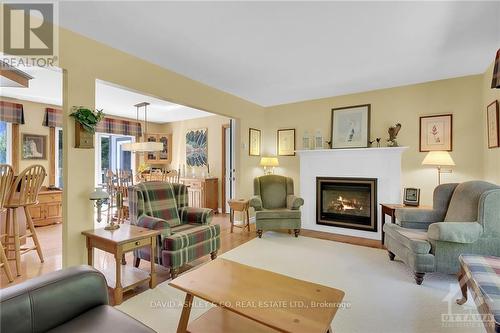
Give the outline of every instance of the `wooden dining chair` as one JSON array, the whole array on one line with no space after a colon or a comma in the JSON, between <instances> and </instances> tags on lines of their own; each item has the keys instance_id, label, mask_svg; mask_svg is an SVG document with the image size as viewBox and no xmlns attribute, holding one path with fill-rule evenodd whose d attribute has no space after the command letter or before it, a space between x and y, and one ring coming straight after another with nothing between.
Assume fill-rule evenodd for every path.
<instances>
[{"instance_id":1,"label":"wooden dining chair","mask_svg":"<svg viewBox=\"0 0 500 333\"><path fill-rule=\"evenodd\" d=\"M13 170L11 166L6 164L0 164L0 214L6 210L4 207L10 190L12 185L13 179ZM0 266L4 269L7 276L9 282L12 282L14 280L12 274L4 248L2 243L7 236L8 230L3 234L0 230ZM7 228L7 223L5 227Z\"/></svg>"},{"instance_id":2,"label":"wooden dining chair","mask_svg":"<svg viewBox=\"0 0 500 333\"><path fill-rule=\"evenodd\" d=\"M39 165L32 165L21 172L13 182L5 207L8 209L6 223L7 227L10 231L8 235L6 244L15 246L13 250L9 246L6 252L15 252L15 258L17 275L20 276L21 266L21 255L33 250L36 250L41 262L44 262L42 251L31 216L29 207L38 203L38 195L44 180L46 176L46 172L43 166ZM17 208L23 207L26 219L27 233L21 236L20 233L19 222L17 219ZM34 243L34 247L25 248L21 248L20 243L21 239L27 238L31 237ZM12 222L12 229L8 226Z\"/></svg>"}]
</instances>

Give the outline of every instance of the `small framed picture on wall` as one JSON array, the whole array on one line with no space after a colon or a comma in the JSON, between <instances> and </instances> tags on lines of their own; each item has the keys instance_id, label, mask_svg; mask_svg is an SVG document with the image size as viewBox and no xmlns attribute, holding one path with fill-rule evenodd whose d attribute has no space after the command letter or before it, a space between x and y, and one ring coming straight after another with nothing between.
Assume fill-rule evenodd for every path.
<instances>
[{"instance_id":1,"label":"small framed picture on wall","mask_svg":"<svg viewBox=\"0 0 500 333\"><path fill-rule=\"evenodd\" d=\"M261 131L257 129L251 128L249 128L249 155L252 156L260 156L261 154Z\"/></svg>"},{"instance_id":2,"label":"small framed picture on wall","mask_svg":"<svg viewBox=\"0 0 500 333\"><path fill-rule=\"evenodd\" d=\"M47 160L47 136L43 135L32 134L22 133L22 160Z\"/></svg>"},{"instance_id":3,"label":"small framed picture on wall","mask_svg":"<svg viewBox=\"0 0 500 333\"><path fill-rule=\"evenodd\" d=\"M499 110L499 104L498 100L496 100L487 106L487 119L488 141L488 148L496 148L500 146L500 133Z\"/></svg>"},{"instance_id":4,"label":"small framed picture on wall","mask_svg":"<svg viewBox=\"0 0 500 333\"><path fill-rule=\"evenodd\" d=\"M279 129L277 132L277 150L279 156L295 156L295 129Z\"/></svg>"},{"instance_id":5,"label":"small framed picture on wall","mask_svg":"<svg viewBox=\"0 0 500 333\"><path fill-rule=\"evenodd\" d=\"M419 150L420 152L439 151L452 151L452 134L453 118L452 114L440 115L424 116L420 117L420 127Z\"/></svg>"}]
</instances>

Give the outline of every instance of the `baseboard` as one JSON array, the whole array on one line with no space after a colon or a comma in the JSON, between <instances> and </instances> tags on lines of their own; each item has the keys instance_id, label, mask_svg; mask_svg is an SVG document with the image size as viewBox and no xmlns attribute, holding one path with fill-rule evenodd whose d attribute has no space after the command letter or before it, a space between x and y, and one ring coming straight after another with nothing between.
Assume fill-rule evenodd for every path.
<instances>
[{"instance_id":1,"label":"baseboard","mask_svg":"<svg viewBox=\"0 0 500 333\"><path fill-rule=\"evenodd\" d=\"M350 236L343 235L325 232L313 230L305 229L301 229L301 235L303 236L316 238L334 241L369 247L376 248L384 248L380 240L369 239L360 237Z\"/></svg>"}]
</instances>

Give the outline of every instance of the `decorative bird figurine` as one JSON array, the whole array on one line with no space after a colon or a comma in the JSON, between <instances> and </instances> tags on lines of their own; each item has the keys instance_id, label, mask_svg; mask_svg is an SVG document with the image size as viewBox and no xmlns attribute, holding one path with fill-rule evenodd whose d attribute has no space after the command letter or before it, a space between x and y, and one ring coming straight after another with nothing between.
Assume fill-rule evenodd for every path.
<instances>
[{"instance_id":1,"label":"decorative bird figurine","mask_svg":"<svg viewBox=\"0 0 500 333\"><path fill-rule=\"evenodd\" d=\"M402 126L400 123L398 123L393 126L389 127L388 131L389 137L389 138L387 141L388 146L391 147L398 147L398 144L396 140L398 134Z\"/></svg>"}]
</instances>

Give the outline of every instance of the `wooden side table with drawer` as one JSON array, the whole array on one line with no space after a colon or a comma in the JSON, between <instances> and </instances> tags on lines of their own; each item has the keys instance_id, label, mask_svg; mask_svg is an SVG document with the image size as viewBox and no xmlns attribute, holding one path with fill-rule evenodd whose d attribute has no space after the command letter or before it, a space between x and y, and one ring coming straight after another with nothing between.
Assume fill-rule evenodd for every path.
<instances>
[{"instance_id":1,"label":"wooden side table with drawer","mask_svg":"<svg viewBox=\"0 0 500 333\"><path fill-rule=\"evenodd\" d=\"M115 258L115 266L101 271L105 275L108 285L113 291L115 305L121 304L123 297L123 292L130 290L140 284L149 282L149 288L155 288L156 283L155 261L151 259L150 273L132 266L122 265L121 260L124 253L128 252L141 247L149 246L152 254L156 253L156 238L162 232L159 230L152 230L127 224L121 224L119 229L113 230L106 230L102 228L85 231L81 233L86 236L88 264L93 266L93 249L97 248L106 252L113 254Z\"/></svg>"}]
</instances>

